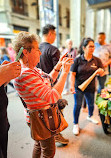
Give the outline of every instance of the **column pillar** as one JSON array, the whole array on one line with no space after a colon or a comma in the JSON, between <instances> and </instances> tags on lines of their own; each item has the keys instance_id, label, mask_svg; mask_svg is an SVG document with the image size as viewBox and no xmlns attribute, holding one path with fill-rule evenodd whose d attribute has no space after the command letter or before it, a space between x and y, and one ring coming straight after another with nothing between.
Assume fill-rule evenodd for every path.
<instances>
[{"instance_id":1,"label":"column pillar","mask_svg":"<svg viewBox=\"0 0 111 158\"><path fill-rule=\"evenodd\" d=\"M81 18L81 0L70 0L70 7L71 11L70 18L70 37L73 41L74 46L77 46L78 47L80 43L80 32Z\"/></svg>"},{"instance_id":2,"label":"column pillar","mask_svg":"<svg viewBox=\"0 0 111 158\"><path fill-rule=\"evenodd\" d=\"M78 47L80 44L81 40L85 35L85 29L86 13L86 0L70 0L70 8L71 12L70 21L70 36L74 43L75 44L73 45Z\"/></svg>"},{"instance_id":3,"label":"column pillar","mask_svg":"<svg viewBox=\"0 0 111 158\"><path fill-rule=\"evenodd\" d=\"M85 35L86 37L90 37L94 39L96 35L95 36L96 32L96 10L94 10L90 8L89 9L89 4L87 3L86 17L86 30Z\"/></svg>"},{"instance_id":4,"label":"column pillar","mask_svg":"<svg viewBox=\"0 0 111 158\"><path fill-rule=\"evenodd\" d=\"M98 10L97 13L97 33L102 32L104 32L104 9L100 9L102 10Z\"/></svg>"},{"instance_id":5,"label":"column pillar","mask_svg":"<svg viewBox=\"0 0 111 158\"><path fill-rule=\"evenodd\" d=\"M106 41L108 44L111 38L110 35L110 17L111 19L110 14L110 10L109 9L105 9L104 12L104 31L106 34ZM107 18L106 19L106 17L107 17Z\"/></svg>"}]
</instances>

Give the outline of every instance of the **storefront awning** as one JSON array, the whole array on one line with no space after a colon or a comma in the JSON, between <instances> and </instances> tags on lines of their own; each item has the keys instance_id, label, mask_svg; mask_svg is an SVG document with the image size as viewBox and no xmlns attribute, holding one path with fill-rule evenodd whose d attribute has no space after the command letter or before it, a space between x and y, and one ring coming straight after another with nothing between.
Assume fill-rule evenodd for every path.
<instances>
[{"instance_id":1,"label":"storefront awning","mask_svg":"<svg viewBox=\"0 0 111 158\"><path fill-rule=\"evenodd\" d=\"M98 4L111 1L111 0L87 0L90 5Z\"/></svg>"},{"instance_id":2,"label":"storefront awning","mask_svg":"<svg viewBox=\"0 0 111 158\"><path fill-rule=\"evenodd\" d=\"M111 0L87 0L89 4L89 8L96 9L102 9L111 8Z\"/></svg>"},{"instance_id":3,"label":"storefront awning","mask_svg":"<svg viewBox=\"0 0 111 158\"><path fill-rule=\"evenodd\" d=\"M11 39L12 39L16 36L13 34L0 34L0 38Z\"/></svg>"}]
</instances>

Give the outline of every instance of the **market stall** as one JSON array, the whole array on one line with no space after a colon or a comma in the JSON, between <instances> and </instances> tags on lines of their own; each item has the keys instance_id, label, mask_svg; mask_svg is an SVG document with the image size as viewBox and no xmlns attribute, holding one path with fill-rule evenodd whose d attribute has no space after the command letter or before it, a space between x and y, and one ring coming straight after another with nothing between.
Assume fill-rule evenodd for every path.
<instances>
[{"instance_id":1,"label":"market stall","mask_svg":"<svg viewBox=\"0 0 111 158\"><path fill-rule=\"evenodd\" d=\"M99 93L96 98L96 104L98 107L100 115L100 117L102 124L103 129L106 134L107 134L111 133L111 88L106 88L102 90L100 95Z\"/></svg>"}]
</instances>

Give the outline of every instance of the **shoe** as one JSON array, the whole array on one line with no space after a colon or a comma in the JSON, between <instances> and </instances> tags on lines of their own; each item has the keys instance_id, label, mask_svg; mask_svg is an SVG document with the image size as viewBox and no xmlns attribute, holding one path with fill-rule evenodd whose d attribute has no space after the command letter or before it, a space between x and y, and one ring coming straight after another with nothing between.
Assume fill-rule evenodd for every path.
<instances>
[{"instance_id":1,"label":"shoe","mask_svg":"<svg viewBox=\"0 0 111 158\"><path fill-rule=\"evenodd\" d=\"M64 138L61 133L57 134L55 136L55 142L57 142L65 145L69 143L69 140Z\"/></svg>"},{"instance_id":2,"label":"shoe","mask_svg":"<svg viewBox=\"0 0 111 158\"><path fill-rule=\"evenodd\" d=\"M109 125L107 129L108 134L111 134L111 125Z\"/></svg>"},{"instance_id":3,"label":"shoe","mask_svg":"<svg viewBox=\"0 0 111 158\"><path fill-rule=\"evenodd\" d=\"M79 133L79 125L77 124L76 123L73 127L73 133L74 135L78 135Z\"/></svg>"},{"instance_id":4,"label":"shoe","mask_svg":"<svg viewBox=\"0 0 111 158\"><path fill-rule=\"evenodd\" d=\"M95 124L98 124L99 123L93 116L89 117L91 116L87 116L87 120Z\"/></svg>"}]
</instances>

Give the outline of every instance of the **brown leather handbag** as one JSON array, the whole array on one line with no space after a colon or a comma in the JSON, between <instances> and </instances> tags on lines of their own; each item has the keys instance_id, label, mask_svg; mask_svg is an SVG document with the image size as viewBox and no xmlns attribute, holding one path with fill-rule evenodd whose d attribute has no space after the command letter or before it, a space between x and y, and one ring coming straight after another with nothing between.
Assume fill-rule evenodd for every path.
<instances>
[{"instance_id":1,"label":"brown leather handbag","mask_svg":"<svg viewBox=\"0 0 111 158\"><path fill-rule=\"evenodd\" d=\"M35 140L44 140L49 138L64 130L64 129L68 127L68 124L64 118L62 114L58 108L58 106L54 106L47 109L33 110L31 110L29 111L30 117L30 121L31 137Z\"/></svg>"}]
</instances>

